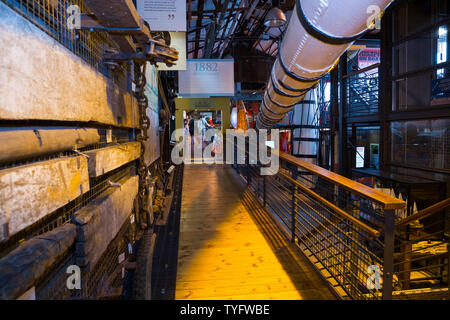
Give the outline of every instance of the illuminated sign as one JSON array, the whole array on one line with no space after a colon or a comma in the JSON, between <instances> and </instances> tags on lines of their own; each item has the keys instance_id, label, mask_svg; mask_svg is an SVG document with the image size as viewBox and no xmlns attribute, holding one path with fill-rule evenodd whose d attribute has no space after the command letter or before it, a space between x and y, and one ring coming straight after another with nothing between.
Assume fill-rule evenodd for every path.
<instances>
[{"instance_id":1,"label":"illuminated sign","mask_svg":"<svg viewBox=\"0 0 450 320\"><path fill-rule=\"evenodd\" d=\"M358 55L358 68L361 69L368 67L374 64L380 63L380 49L378 48L367 48L369 49L362 50Z\"/></svg>"},{"instance_id":2,"label":"illuminated sign","mask_svg":"<svg viewBox=\"0 0 450 320\"><path fill-rule=\"evenodd\" d=\"M234 96L235 92L234 79L234 59L188 59L186 71L179 71L179 95L182 97L203 97L226 96Z\"/></svg>"},{"instance_id":3,"label":"illuminated sign","mask_svg":"<svg viewBox=\"0 0 450 320\"><path fill-rule=\"evenodd\" d=\"M364 163L365 151L365 147L357 147L356 150L356 168L364 168Z\"/></svg>"}]
</instances>

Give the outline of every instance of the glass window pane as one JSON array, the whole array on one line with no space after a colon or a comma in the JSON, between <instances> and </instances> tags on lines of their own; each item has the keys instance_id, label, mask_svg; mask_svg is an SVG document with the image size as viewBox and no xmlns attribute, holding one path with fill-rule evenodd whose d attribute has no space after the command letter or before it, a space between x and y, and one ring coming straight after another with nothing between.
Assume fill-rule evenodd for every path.
<instances>
[{"instance_id":1,"label":"glass window pane","mask_svg":"<svg viewBox=\"0 0 450 320\"><path fill-rule=\"evenodd\" d=\"M448 147L450 140L450 119L440 119L436 120L430 120L399 122L395 122L391 123L391 160L393 163L406 165L439 169L450 169L450 150Z\"/></svg>"}]
</instances>

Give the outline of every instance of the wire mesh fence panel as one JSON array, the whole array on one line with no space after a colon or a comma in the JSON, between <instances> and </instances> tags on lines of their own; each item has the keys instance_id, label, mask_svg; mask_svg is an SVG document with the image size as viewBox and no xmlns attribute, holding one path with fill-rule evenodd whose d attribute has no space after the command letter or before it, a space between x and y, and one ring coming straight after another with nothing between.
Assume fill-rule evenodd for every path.
<instances>
[{"instance_id":1,"label":"wire mesh fence panel","mask_svg":"<svg viewBox=\"0 0 450 320\"><path fill-rule=\"evenodd\" d=\"M0 243L0 257L4 256L19 246L21 243L34 237L50 231L67 223L70 223L76 212L87 205L96 198L111 187L112 183L115 183L123 178L133 174L136 170L135 163L131 161L131 163L112 171L96 179L91 179L89 191L72 201L41 219L33 224L10 237L5 241Z\"/></svg>"},{"instance_id":2,"label":"wire mesh fence panel","mask_svg":"<svg viewBox=\"0 0 450 320\"><path fill-rule=\"evenodd\" d=\"M127 88L126 73L113 73L103 62L103 55L106 50L117 49L117 46L107 33L85 30L78 30L71 27L71 23L73 23L73 11L70 6L78 6L80 14L92 14L82 0L1 0L25 18L30 21L65 47L101 73L111 79L123 89Z\"/></svg>"},{"instance_id":3,"label":"wire mesh fence panel","mask_svg":"<svg viewBox=\"0 0 450 320\"><path fill-rule=\"evenodd\" d=\"M371 115L378 113L379 105L379 76L378 67L375 66L369 70L356 72L350 75L345 79L345 83L347 92L347 109L345 113L347 117Z\"/></svg>"},{"instance_id":4,"label":"wire mesh fence panel","mask_svg":"<svg viewBox=\"0 0 450 320\"><path fill-rule=\"evenodd\" d=\"M341 295L353 299L374 299L389 298L392 293L391 287L398 288L398 276L391 273L394 250L391 231L394 221L389 218L395 216L395 210L385 210L385 204L375 197L365 195L356 187L350 187L343 182L331 179L316 166L301 160L299 166L292 156L280 156L280 167L276 175L262 176L260 172L261 165L250 164L247 151L245 161L236 157L233 166L245 181L257 200L271 213L273 218L291 241L297 244L328 281L338 288Z\"/></svg>"}]
</instances>

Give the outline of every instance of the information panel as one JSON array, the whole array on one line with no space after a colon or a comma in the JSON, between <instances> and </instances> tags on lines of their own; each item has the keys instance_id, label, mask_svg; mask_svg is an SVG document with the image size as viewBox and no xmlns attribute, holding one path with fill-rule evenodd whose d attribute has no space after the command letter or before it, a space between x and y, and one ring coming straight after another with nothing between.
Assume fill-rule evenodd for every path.
<instances>
[{"instance_id":1,"label":"information panel","mask_svg":"<svg viewBox=\"0 0 450 320\"><path fill-rule=\"evenodd\" d=\"M365 152L365 147L357 147L356 150L356 168L364 168Z\"/></svg>"},{"instance_id":2,"label":"information panel","mask_svg":"<svg viewBox=\"0 0 450 320\"><path fill-rule=\"evenodd\" d=\"M147 108L146 113L150 120L150 126L148 130L148 134L149 138L146 142L145 153L144 157L146 165L150 165L151 164L160 157L160 145L159 122L158 92L157 71L155 67L148 62L146 70L146 79L147 81L145 89L145 95L147 96L148 100L149 107Z\"/></svg>"},{"instance_id":3,"label":"information panel","mask_svg":"<svg viewBox=\"0 0 450 320\"><path fill-rule=\"evenodd\" d=\"M151 31L186 31L186 0L137 0L137 7L139 14L149 23Z\"/></svg>"},{"instance_id":4,"label":"information panel","mask_svg":"<svg viewBox=\"0 0 450 320\"><path fill-rule=\"evenodd\" d=\"M226 96L234 96L235 92L234 81L234 59L187 59L187 71L179 71L179 95L182 97L203 97Z\"/></svg>"}]
</instances>

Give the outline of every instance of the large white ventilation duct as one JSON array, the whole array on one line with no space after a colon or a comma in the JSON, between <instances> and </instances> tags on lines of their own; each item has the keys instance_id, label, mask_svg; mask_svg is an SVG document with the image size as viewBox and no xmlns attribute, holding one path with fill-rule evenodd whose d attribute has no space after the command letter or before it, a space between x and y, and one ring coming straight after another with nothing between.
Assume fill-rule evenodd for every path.
<instances>
[{"instance_id":1,"label":"large white ventilation duct","mask_svg":"<svg viewBox=\"0 0 450 320\"><path fill-rule=\"evenodd\" d=\"M321 78L329 72L337 63L341 55L360 37L367 31L369 22L373 21L375 14L383 12L393 0L296 0L296 4L280 49L278 57L275 61L256 123L257 129L270 128L281 120L299 102L305 97L306 92L317 84Z\"/></svg>"}]
</instances>

